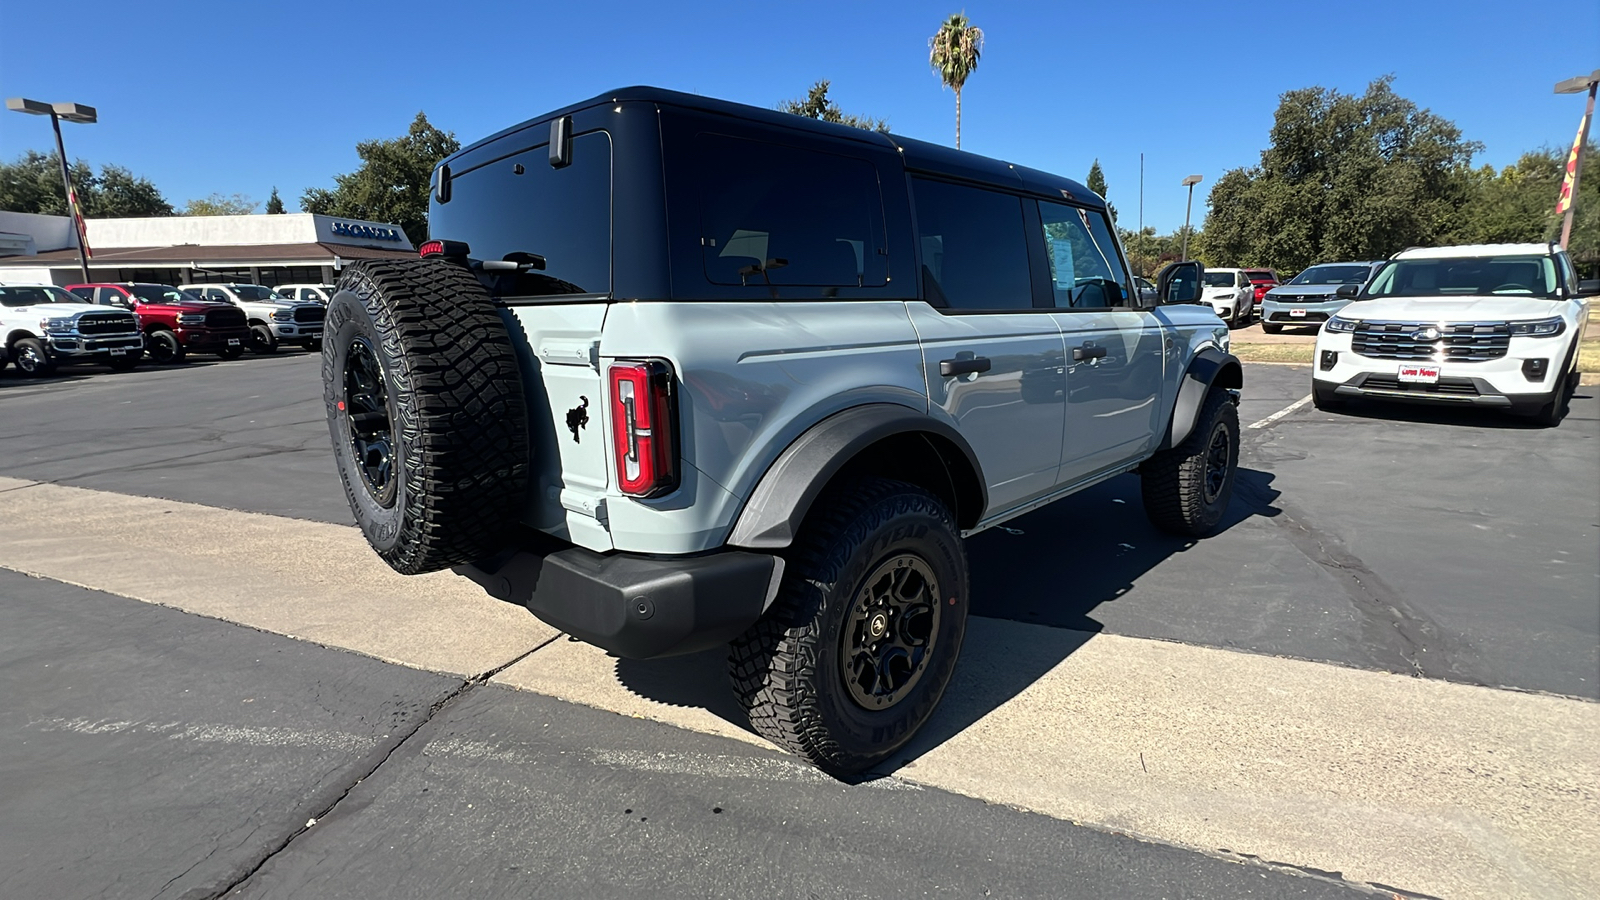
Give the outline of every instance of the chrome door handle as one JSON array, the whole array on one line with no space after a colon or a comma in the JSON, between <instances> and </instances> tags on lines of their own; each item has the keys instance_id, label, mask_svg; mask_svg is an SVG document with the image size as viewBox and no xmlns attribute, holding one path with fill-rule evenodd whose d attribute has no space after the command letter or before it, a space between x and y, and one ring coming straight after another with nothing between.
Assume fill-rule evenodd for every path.
<instances>
[{"instance_id":1,"label":"chrome door handle","mask_svg":"<svg viewBox=\"0 0 1600 900\"><path fill-rule=\"evenodd\" d=\"M984 373L990 371L992 367L992 363L990 359L983 357L974 357L970 358L950 359L940 361L940 376L954 376L972 373Z\"/></svg>"},{"instance_id":2,"label":"chrome door handle","mask_svg":"<svg viewBox=\"0 0 1600 900\"><path fill-rule=\"evenodd\" d=\"M1080 361L1103 358L1107 356L1107 348L1088 345L1073 348L1073 360Z\"/></svg>"}]
</instances>

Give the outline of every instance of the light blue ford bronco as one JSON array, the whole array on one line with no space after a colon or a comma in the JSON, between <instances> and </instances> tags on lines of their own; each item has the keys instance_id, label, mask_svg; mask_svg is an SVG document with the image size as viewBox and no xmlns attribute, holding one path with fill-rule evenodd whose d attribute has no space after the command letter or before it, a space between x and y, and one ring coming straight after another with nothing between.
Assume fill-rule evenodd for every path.
<instances>
[{"instance_id":1,"label":"light blue ford bronco","mask_svg":"<svg viewBox=\"0 0 1600 900\"><path fill-rule=\"evenodd\" d=\"M415 261L362 261L346 267L327 313L323 362L327 415L337 462L354 516L379 555L402 574L451 568L562 630L623 657L650 658L727 646L731 683L756 732L839 777L880 763L918 732L948 686L963 638L970 594L963 538L1114 476L1137 470L1151 520L1171 532L1201 536L1217 528L1235 483L1241 366L1228 352L1228 328L1199 301L1203 271L1193 262L1163 271L1156 300L1141 299L1101 197L1064 178L932 144L659 89L627 88L558 110L490 136L443 161L434 172L428 240Z\"/></svg>"}]
</instances>

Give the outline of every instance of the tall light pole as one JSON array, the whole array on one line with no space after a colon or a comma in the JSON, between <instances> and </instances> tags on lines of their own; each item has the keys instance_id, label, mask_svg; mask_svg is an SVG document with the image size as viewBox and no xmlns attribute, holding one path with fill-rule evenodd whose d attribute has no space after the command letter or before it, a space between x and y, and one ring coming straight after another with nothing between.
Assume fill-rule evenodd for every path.
<instances>
[{"instance_id":1,"label":"tall light pole","mask_svg":"<svg viewBox=\"0 0 1600 900\"><path fill-rule=\"evenodd\" d=\"M1583 157L1590 125L1594 111L1597 90L1600 86L1600 68L1585 76L1579 76L1562 81L1553 87L1556 94L1569 94L1587 91L1588 97L1586 110L1580 126L1577 138L1567 161L1566 170L1557 206L1557 212L1563 215L1560 245L1565 250L1568 246L1574 215L1574 206L1577 199Z\"/></svg>"},{"instance_id":2,"label":"tall light pole","mask_svg":"<svg viewBox=\"0 0 1600 900\"><path fill-rule=\"evenodd\" d=\"M97 122L96 110L92 107L70 102L50 104L24 98L16 97L6 99L6 108L23 113L50 116L57 146L69 214L72 218L82 279L85 284L91 281L87 265L85 227L72 184L60 127L61 120L86 124Z\"/></svg>"},{"instance_id":3,"label":"tall light pole","mask_svg":"<svg viewBox=\"0 0 1600 900\"><path fill-rule=\"evenodd\" d=\"M1182 181L1182 185L1188 187L1188 201L1186 205L1186 216L1182 244L1181 261L1187 261L1187 246L1190 230L1190 214L1192 207L1193 186L1203 181L1202 175L1195 174L1187 177Z\"/></svg>"}]
</instances>

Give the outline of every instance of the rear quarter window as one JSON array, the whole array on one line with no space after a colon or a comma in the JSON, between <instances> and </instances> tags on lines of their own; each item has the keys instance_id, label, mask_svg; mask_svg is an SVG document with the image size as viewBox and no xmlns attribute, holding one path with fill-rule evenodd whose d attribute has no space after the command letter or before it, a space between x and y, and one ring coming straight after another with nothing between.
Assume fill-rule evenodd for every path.
<instances>
[{"instance_id":1,"label":"rear quarter window","mask_svg":"<svg viewBox=\"0 0 1600 900\"><path fill-rule=\"evenodd\" d=\"M875 165L861 158L714 134L700 134L695 141L700 174L700 241L705 277L714 284L855 287L884 285L888 273L881 193Z\"/></svg>"}]
</instances>

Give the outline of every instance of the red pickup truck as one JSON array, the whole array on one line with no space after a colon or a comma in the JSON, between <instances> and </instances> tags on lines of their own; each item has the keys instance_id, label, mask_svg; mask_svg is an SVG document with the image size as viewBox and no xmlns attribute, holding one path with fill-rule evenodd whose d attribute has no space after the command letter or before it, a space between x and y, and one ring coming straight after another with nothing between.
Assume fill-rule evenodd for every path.
<instances>
[{"instance_id":1,"label":"red pickup truck","mask_svg":"<svg viewBox=\"0 0 1600 900\"><path fill-rule=\"evenodd\" d=\"M244 311L230 305L202 300L197 296L168 285L132 283L72 285L67 289L89 302L133 310L146 337L146 353L156 364L181 362L188 352L212 353L229 360L238 358L250 342L250 332Z\"/></svg>"}]
</instances>

